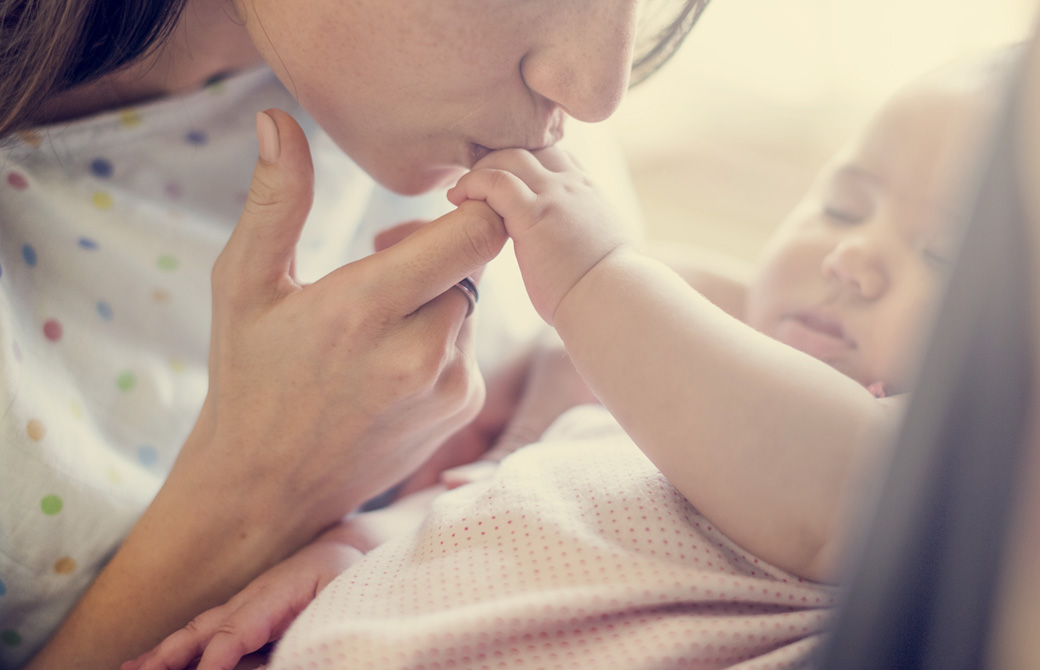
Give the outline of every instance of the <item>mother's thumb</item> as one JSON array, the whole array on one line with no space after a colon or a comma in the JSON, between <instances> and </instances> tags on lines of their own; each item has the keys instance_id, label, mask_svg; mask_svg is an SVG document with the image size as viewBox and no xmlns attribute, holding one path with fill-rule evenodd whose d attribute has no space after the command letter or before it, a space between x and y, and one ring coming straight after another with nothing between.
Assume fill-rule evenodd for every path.
<instances>
[{"instance_id":1,"label":"mother's thumb","mask_svg":"<svg viewBox=\"0 0 1040 670\"><path fill-rule=\"evenodd\" d=\"M306 136L299 124L286 112L274 108L257 114L257 131L259 155L244 210L219 262L248 287L270 286L273 281L289 277L297 243L313 201L314 180L313 165Z\"/></svg>"}]
</instances>

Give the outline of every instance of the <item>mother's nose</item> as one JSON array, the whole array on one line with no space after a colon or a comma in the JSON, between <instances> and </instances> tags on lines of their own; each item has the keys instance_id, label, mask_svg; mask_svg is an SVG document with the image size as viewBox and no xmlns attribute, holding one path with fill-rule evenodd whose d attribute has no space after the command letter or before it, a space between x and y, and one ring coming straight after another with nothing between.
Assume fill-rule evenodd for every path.
<instances>
[{"instance_id":1,"label":"mother's nose","mask_svg":"<svg viewBox=\"0 0 1040 670\"><path fill-rule=\"evenodd\" d=\"M526 54L521 63L521 75L530 90L557 105L575 119L586 122L602 121L612 115L620 103L628 87L631 68L636 20L635 4L629 0L597 0L579 3L565 16L550 17L543 40Z\"/></svg>"},{"instance_id":2,"label":"mother's nose","mask_svg":"<svg viewBox=\"0 0 1040 670\"><path fill-rule=\"evenodd\" d=\"M825 256L822 265L822 271L827 279L852 287L863 299L874 300L882 296L889 286L888 269L885 265L882 251L865 236L855 236L843 239Z\"/></svg>"}]
</instances>

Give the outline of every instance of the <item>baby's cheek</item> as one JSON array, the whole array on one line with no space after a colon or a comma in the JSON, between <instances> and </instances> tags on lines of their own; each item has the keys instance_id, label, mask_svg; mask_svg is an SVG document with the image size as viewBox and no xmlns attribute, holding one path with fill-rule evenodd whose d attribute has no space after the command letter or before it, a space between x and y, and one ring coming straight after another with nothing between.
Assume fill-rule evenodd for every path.
<instances>
[{"instance_id":1,"label":"baby's cheek","mask_svg":"<svg viewBox=\"0 0 1040 670\"><path fill-rule=\"evenodd\" d=\"M915 376L920 357L920 353L922 330L920 320L908 317L903 323L894 324L889 328L884 329L885 338L874 355L878 379L894 392L907 392Z\"/></svg>"}]
</instances>

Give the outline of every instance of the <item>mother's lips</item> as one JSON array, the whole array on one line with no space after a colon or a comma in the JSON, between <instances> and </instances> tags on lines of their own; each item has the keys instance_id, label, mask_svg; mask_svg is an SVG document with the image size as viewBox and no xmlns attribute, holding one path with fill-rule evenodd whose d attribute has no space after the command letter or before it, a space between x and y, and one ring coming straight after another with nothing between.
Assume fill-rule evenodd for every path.
<instances>
[{"instance_id":1,"label":"mother's lips","mask_svg":"<svg viewBox=\"0 0 1040 670\"><path fill-rule=\"evenodd\" d=\"M532 152L539 151L553 146L564 137L562 122L553 124L540 134L542 141L537 144L517 143L513 144L505 143L491 147L475 142L469 142L468 147L471 160L470 167L489 154L495 151L511 148L523 149Z\"/></svg>"},{"instance_id":2,"label":"mother's lips","mask_svg":"<svg viewBox=\"0 0 1040 670\"><path fill-rule=\"evenodd\" d=\"M491 152L492 150L486 146L471 142L469 145L469 151L471 160L470 167L471 167Z\"/></svg>"}]
</instances>

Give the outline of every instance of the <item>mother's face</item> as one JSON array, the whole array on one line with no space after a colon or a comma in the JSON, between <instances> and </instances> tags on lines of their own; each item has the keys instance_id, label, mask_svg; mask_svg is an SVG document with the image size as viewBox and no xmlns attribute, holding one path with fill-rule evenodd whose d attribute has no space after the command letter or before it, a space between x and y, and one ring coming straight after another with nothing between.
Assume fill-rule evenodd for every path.
<instances>
[{"instance_id":1,"label":"mother's face","mask_svg":"<svg viewBox=\"0 0 1040 670\"><path fill-rule=\"evenodd\" d=\"M332 138L379 182L400 193L417 193L450 183L488 151L508 147L542 148L560 139L565 114L587 122L605 119L615 110L627 88L638 0L236 0L236 6L254 43L290 91Z\"/></svg>"}]
</instances>

